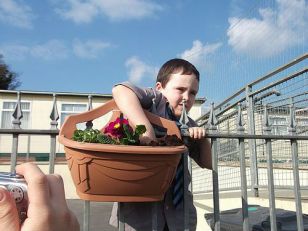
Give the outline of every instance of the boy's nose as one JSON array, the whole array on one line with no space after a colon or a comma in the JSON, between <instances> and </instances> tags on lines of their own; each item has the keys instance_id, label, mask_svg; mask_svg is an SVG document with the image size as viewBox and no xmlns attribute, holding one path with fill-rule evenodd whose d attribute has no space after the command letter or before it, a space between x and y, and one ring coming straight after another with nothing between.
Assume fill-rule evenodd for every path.
<instances>
[{"instance_id":1,"label":"boy's nose","mask_svg":"<svg viewBox=\"0 0 308 231\"><path fill-rule=\"evenodd\" d=\"M189 98L189 94L185 92L182 96L182 100L185 100L187 102Z\"/></svg>"},{"instance_id":2,"label":"boy's nose","mask_svg":"<svg viewBox=\"0 0 308 231\"><path fill-rule=\"evenodd\" d=\"M189 98L187 97L183 97L182 100L182 104L185 103L186 108L188 106Z\"/></svg>"}]
</instances>

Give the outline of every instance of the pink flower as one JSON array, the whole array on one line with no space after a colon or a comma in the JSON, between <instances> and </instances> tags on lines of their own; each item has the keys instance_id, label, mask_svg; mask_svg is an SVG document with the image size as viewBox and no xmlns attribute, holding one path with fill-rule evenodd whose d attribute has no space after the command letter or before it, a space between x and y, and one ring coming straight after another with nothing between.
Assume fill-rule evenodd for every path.
<instances>
[{"instance_id":1,"label":"pink flower","mask_svg":"<svg viewBox=\"0 0 308 231\"><path fill-rule=\"evenodd\" d=\"M128 120L126 119L117 118L115 121L109 123L109 125L104 129L104 133L110 135L111 137L120 139L126 136L126 135L124 131L123 126L125 124L129 126L129 132L132 132L133 130L129 125Z\"/></svg>"}]
</instances>

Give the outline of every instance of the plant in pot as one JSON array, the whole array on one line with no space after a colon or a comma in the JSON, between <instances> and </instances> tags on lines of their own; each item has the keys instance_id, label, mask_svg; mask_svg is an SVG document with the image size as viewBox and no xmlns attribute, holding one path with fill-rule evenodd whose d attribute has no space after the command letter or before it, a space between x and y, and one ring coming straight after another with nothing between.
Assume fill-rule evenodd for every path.
<instances>
[{"instance_id":1,"label":"plant in pot","mask_svg":"<svg viewBox=\"0 0 308 231\"><path fill-rule=\"evenodd\" d=\"M61 128L59 135L59 142L63 144L70 171L79 197L84 200L99 201L135 202L140 201L157 201L162 200L165 193L169 187L175 174L176 168L180 159L180 155L186 151L186 147L181 143L178 142L181 137L179 130L175 122L159 117L146 111L145 113L151 123L165 129L167 133L166 139L160 139L158 143L152 143L149 145L140 145L139 136L145 132L145 126L139 125L134 128L130 126L129 121L121 117L121 114L113 99L103 105L90 111L68 117ZM83 122L92 121L105 115L112 111L113 113L111 119L107 126L99 130L93 129L87 129L83 131L76 129L76 125Z\"/></svg>"}]
</instances>

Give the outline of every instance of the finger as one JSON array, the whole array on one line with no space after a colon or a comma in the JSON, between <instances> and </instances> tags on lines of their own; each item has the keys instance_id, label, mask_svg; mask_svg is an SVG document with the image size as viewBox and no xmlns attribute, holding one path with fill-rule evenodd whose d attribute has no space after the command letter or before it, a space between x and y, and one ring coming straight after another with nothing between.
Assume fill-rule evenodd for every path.
<instances>
[{"instance_id":1,"label":"finger","mask_svg":"<svg viewBox=\"0 0 308 231\"><path fill-rule=\"evenodd\" d=\"M140 140L140 144L143 145L149 145L153 140L153 142L157 142L157 139L156 138L152 138L147 136L141 136L139 140Z\"/></svg>"},{"instance_id":2,"label":"finger","mask_svg":"<svg viewBox=\"0 0 308 231\"><path fill-rule=\"evenodd\" d=\"M194 139L203 139L201 138L205 137L205 135L206 133L204 128L194 127L193 128L189 128L190 137Z\"/></svg>"},{"instance_id":3,"label":"finger","mask_svg":"<svg viewBox=\"0 0 308 231\"><path fill-rule=\"evenodd\" d=\"M28 191L29 203L31 203L34 205L43 206L45 207L49 200L50 196L50 190L47 177L46 176L35 164L31 163L25 163L20 165L16 166L16 172L19 174L23 175L28 185Z\"/></svg>"},{"instance_id":4,"label":"finger","mask_svg":"<svg viewBox=\"0 0 308 231\"><path fill-rule=\"evenodd\" d=\"M201 137L201 130L200 129L196 129L195 133L195 137L196 139L200 139Z\"/></svg>"},{"instance_id":5,"label":"finger","mask_svg":"<svg viewBox=\"0 0 308 231\"><path fill-rule=\"evenodd\" d=\"M13 231L18 231L19 229L19 219L17 211L15 202L8 191L0 187L0 230Z\"/></svg>"},{"instance_id":6,"label":"finger","mask_svg":"<svg viewBox=\"0 0 308 231\"><path fill-rule=\"evenodd\" d=\"M194 139L198 139L199 137L198 132L198 128L193 128L191 129L192 133L191 137Z\"/></svg>"},{"instance_id":7,"label":"finger","mask_svg":"<svg viewBox=\"0 0 308 231\"><path fill-rule=\"evenodd\" d=\"M200 129L197 130L197 139L201 139L203 137L202 133L203 135L203 129L198 128Z\"/></svg>"},{"instance_id":8,"label":"finger","mask_svg":"<svg viewBox=\"0 0 308 231\"><path fill-rule=\"evenodd\" d=\"M203 128L199 128L199 132L198 136L199 134L199 139L200 139L204 138L206 133L205 134L205 129Z\"/></svg>"},{"instance_id":9,"label":"finger","mask_svg":"<svg viewBox=\"0 0 308 231\"><path fill-rule=\"evenodd\" d=\"M191 138L194 138L194 129L193 128L189 128L189 133Z\"/></svg>"},{"instance_id":10,"label":"finger","mask_svg":"<svg viewBox=\"0 0 308 231\"><path fill-rule=\"evenodd\" d=\"M56 200L57 204L63 206L63 204L66 208L66 203L64 185L63 180L61 176L57 174L53 174L51 175L47 175L47 179L49 183L50 191L50 197L52 201L55 200Z\"/></svg>"}]
</instances>

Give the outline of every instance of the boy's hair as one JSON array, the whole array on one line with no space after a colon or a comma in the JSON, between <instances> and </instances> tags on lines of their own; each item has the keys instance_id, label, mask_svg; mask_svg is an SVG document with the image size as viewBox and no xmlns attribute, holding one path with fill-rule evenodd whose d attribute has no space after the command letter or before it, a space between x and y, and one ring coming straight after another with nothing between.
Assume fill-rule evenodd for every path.
<instances>
[{"instance_id":1,"label":"boy's hair","mask_svg":"<svg viewBox=\"0 0 308 231\"><path fill-rule=\"evenodd\" d=\"M169 81L171 73L172 74L178 73L182 74L186 74L188 75L193 74L195 75L197 80L199 81L199 72L194 65L187 61L183 59L175 58L176 59L172 59L163 64L163 65L160 69L157 76L156 82L160 82L163 88L164 88Z\"/></svg>"}]
</instances>

